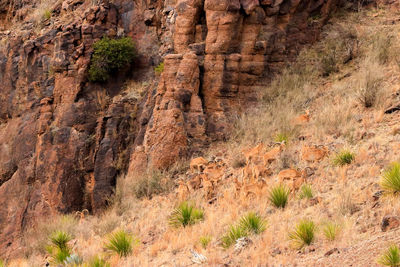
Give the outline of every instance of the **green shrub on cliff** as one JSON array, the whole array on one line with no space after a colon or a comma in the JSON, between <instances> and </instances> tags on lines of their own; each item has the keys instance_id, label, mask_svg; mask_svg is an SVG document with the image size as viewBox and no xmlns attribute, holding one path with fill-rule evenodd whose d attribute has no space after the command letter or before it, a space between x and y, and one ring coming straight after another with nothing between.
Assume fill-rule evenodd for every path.
<instances>
[{"instance_id":1,"label":"green shrub on cliff","mask_svg":"<svg viewBox=\"0 0 400 267\"><path fill-rule=\"evenodd\" d=\"M94 43L94 50L90 65L89 72L89 81L94 82L104 82L109 79L110 75L125 67L129 66L134 58L136 54L135 46L131 38L127 37L118 39L111 39L107 37L103 37L102 39Z\"/></svg>"}]
</instances>

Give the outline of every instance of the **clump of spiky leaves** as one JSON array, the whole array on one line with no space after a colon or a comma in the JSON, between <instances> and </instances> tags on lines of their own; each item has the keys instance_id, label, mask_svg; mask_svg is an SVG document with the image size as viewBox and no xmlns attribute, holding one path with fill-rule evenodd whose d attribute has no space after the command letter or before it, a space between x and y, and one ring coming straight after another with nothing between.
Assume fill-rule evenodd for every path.
<instances>
[{"instance_id":1,"label":"clump of spiky leaves","mask_svg":"<svg viewBox=\"0 0 400 267\"><path fill-rule=\"evenodd\" d=\"M270 201L275 207L280 208L284 208L287 204L290 192L290 190L285 186L280 184L272 188L269 193L269 197L268 197Z\"/></svg>"},{"instance_id":2,"label":"clump of spiky leaves","mask_svg":"<svg viewBox=\"0 0 400 267\"><path fill-rule=\"evenodd\" d=\"M131 254L135 242L136 242L135 238L131 234L124 230L118 230L110 235L108 239L108 242L105 247L107 249L118 254L121 257L125 257Z\"/></svg>"},{"instance_id":3,"label":"clump of spiky leaves","mask_svg":"<svg viewBox=\"0 0 400 267\"><path fill-rule=\"evenodd\" d=\"M106 262L103 258L96 256L98 257L93 258L89 263L89 266L92 267L111 267L110 263Z\"/></svg>"},{"instance_id":4,"label":"clump of spiky leaves","mask_svg":"<svg viewBox=\"0 0 400 267\"><path fill-rule=\"evenodd\" d=\"M293 243L293 244L296 248L300 249L307 245L310 245L314 240L315 236L316 226L313 221L307 219L303 219L305 220L302 220L296 225L294 230L289 233L289 238Z\"/></svg>"},{"instance_id":5,"label":"clump of spiky leaves","mask_svg":"<svg viewBox=\"0 0 400 267\"><path fill-rule=\"evenodd\" d=\"M46 248L51 257L53 262L56 264L63 264L66 259L71 255L71 250L68 244L68 243L72 238L67 232L61 231L55 231L49 236L50 245Z\"/></svg>"},{"instance_id":6,"label":"clump of spiky leaves","mask_svg":"<svg viewBox=\"0 0 400 267\"><path fill-rule=\"evenodd\" d=\"M250 233L259 234L265 231L266 229L266 222L262 217L257 214L253 212L249 212L249 213L245 215L241 218L239 222L239 226L244 230Z\"/></svg>"},{"instance_id":7,"label":"clump of spiky leaves","mask_svg":"<svg viewBox=\"0 0 400 267\"><path fill-rule=\"evenodd\" d=\"M334 241L336 238L340 230L340 226L336 223L332 222L326 222L322 227L322 231L325 237L328 241Z\"/></svg>"},{"instance_id":8,"label":"clump of spiky leaves","mask_svg":"<svg viewBox=\"0 0 400 267\"><path fill-rule=\"evenodd\" d=\"M244 237L248 235L248 232L239 225L231 225L227 233L222 237L221 242L222 247L227 248L228 248L237 242L235 241L242 237Z\"/></svg>"},{"instance_id":9,"label":"clump of spiky leaves","mask_svg":"<svg viewBox=\"0 0 400 267\"><path fill-rule=\"evenodd\" d=\"M382 177L380 183L381 188L388 194L398 194L400 191L400 163L398 162L394 162L383 172Z\"/></svg>"},{"instance_id":10,"label":"clump of spiky leaves","mask_svg":"<svg viewBox=\"0 0 400 267\"><path fill-rule=\"evenodd\" d=\"M309 199L313 198L313 191L311 185L307 184L303 184L300 189L299 194L299 198L302 199Z\"/></svg>"},{"instance_id":11,"label":"clump of spiky leaves","mask_svg":"<svg viewBox=\"0 0 400 267\"><path fill-rule=\"evenodd\" d=\"M355 157L355 154L352 152L348 150L343 150L336 154L336 155L333 160L333 164L336 166L343 166L349 164L351 164Z\"/></svg>"},{"instance_id":12,"label":"clump of spiky leaves","mask_svg":"<svg viewBox=\"0 0 400 267\"><path fill-rule=\"evenodd\" d=\"M169 222L171 226L178 227L182 226L184 227L195 224L196 223L204 219L204 211L201 209L196 208L194 205L188 202L182 202L173 212L169 218Z\"/></svg>"},{"instance_id":13,"label":"clump of spiky leaves","mask_svg":"<svg viewBox=\"0 0 400 267\"><path fill-rule=\"evenodd\" d=\"M286 133L279 133L275 136L274 141L279 143L288 144L289 140L289 135Z\"/></svg>"},{"instance_id":14,"label":"clump of spiky leaves","mask_svg":"<svg viewBox=\"0 0 400 267\"><path fill-rule=\"evenodd\" d=\"M201 236L199 240L200 243L203 249L206 249L209 244L211 241L211 237L209 236Z\"/></svg>"},{"instance_id":15,"label":"clump of spiky leaves","mask_svg":"<svg viewBox=\"0 0 400 267\"><path fill-rule=\"evenodd\" d=\"M400 266L400 251L398 246L394 244L393 244L386 250L383 253L378 260L378 263L385 266L397 267Z\"/></svg>"}]
</instances>

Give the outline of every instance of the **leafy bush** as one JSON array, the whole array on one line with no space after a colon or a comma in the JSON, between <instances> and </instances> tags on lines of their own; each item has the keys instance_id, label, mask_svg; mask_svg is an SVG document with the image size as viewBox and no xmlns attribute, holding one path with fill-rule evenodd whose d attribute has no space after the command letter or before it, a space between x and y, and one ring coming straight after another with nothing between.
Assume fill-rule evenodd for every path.
<instances>
[{"instance_id":1,"label":"leafy bush","mask_svg":"<svg viewBox=\"0 0 400 267\"><path fill-rule=\"evenodd\" d=\"M120 230L111 234L108 239L108 243L106 244L105 248L116 253L121 257L125 257L131 254L135 240L133 236L124 230Z\"/></svg>"},{"instance_id":2,"label":"leafy bush","mask_svg":"<svg viewBox=\"0 0 400 267\"><path fill-rule=\"evenodd\" d=\"M305 198L309 199L313 198L313 193L311 185L307 184L303 184L300 189L299 194L299 198L301 199L305 199Z\"/></svg>"},{"instance_id":3,"label":"leafy bush","mask_svg":"<svg viewBox=\"0 0 400 267\"><path fill-rule=\"evenodd\" d=\"M237 240L242 237L244 237L248 235L248 232L239 225L232 225L231 227L230 225L229 231L222 237L221 241L222 247L227 248L236 243L236 239Z\"/></svg>"},{"instance_id":4,"label":"leafy bush","mask_svg":"<svg viewBox=\"0 0 400 267\"><path fill-rule=\"evenodd\" d=\"M387 193L394 194L398 194L400 191L400 163L398 162L394 162L383 172L382 177L380 183L381 188Z\"/></svg>"},{"instance_id":5,"label":"leafy bush","mask_svg":"<svg viewBox=\"0 0 400 267\"><path fill-rule=\"evenodd\" d=\"M385 251L384 252L378 260L378 263L385 266L397 267L400 266L400 251L398 246L394 244L393 244Z\"/></svg>"},{"instance_id":6,"label":"leafy bush","mask_svg":"<svg viewBox=\"0 0 400 267\"><path fill-rule=\"evenodd\" d=\"M288 201L289 193L290 195L290 190L283 185L278 185L274 187L273 187L269 193L269 199L270 201L275 207L280 208L284 208L286 205Z\"/></svg>"},{"instance_id":7,"label":"leafy bush","mask_svg":"<svg viewBox=\"0 0 400 267\"><path fill-rule=\"evenodd\" d=\"M200 237L199 241L203 249L206 249L208 245L211 241L211 237L209 236L203 236L201 237Z\"/></svg>"},{"instance_id":8,"label":"leafy bush","mask_svg":"<svg viewBox=\"0 0 400 267\"><path fill-rule=\"evenodd\" d=\"M313 221L305 219L306 220L303 220L298 223L293 231L289 233L289 237L292 241L295 247L299 249L303 248L306 245L310 245L314 240L315 235L316 227Z\"/></svg>"},{"instance_id":9,"label":"leafy bush","mask_svg":"<svg viewBox=\"0 0 400 267\"><path fill-rule=\"evenodd\" d=\"M160 75L164 70L164 62L161 62L154 70L157 75Z\"/></svg>"},{"instance_id":10,"label":"leafy bush","mask_svg":"<svg viewBox=\"0 0 400 267\"><path fill-rule=\"evenodd\" d=\"M68 244L69 241L71 241L72 237L67 233L63 231L55 231L50 235L49 240L51 244L46 248L48 253L49 253L52 260L55 264L63 264L66 259L71 255L71 250Z\"/></svg>"},{"instance_id":11,"label":"leafy bush","mask_svg":"<svg viewBox=\"0 0 400 267\"><path fill-rule=\"evenodd\" d=\"M343 166L349 164L354 160L355 156L352 152L347 150L343 150L336 155L333 160L333 164L336 166Z\"/></svg>"},{"instance_id":12,"label":"leafy bush","mask_svg":"<svg viewBox=\"0 0 400 267\"><path fill-rule=\"evenodd\" d=\"M260 216L253 212L251 212L241 218L239 224L242 229L250 233L259 234L266 230L266 224L265 220L260 217Z\"/></svg>"},{"instance_id":13,"label":"leafy bush","mask_svg":"<svg viewBox=\"0 0 400 267\"><path fill-rule=\"evenodd\" d=\"M110 39L107 37L103 37L102 39L94 43L93 48L94 50L90 65L89 72L89 81L94 82L104 82L109 79L111 74L115 73L119 70L130 65L134 58L136 53L134 45L132 39L128 37L117 39Z\"/></svg>"},{"instance_id":14,"label":"leafy bush","mask_svg":"<svg viewBox=\"0 0 400 267\"><path fill-rule=\"evenodd\" d=\"M335 223L331 222L327 222L329 223L324 224L322 230L324 235L327 240L331 241L335 240L340 229L339 225Z\"/></svg>"},{"instance_id":15,"label":"leafy bush","mask_svg":"<svg viewBox=\"0 0 400 267\"><path fill-rule=\"evenodd\" d=\"M195 224L196 223L204 219L204 211L195 207L194 205L190 204L187 202L182 202L173 212L170 217L169 220L170 225L177 227L183 226L184 227Z\"/></svg>"}]
</instances>

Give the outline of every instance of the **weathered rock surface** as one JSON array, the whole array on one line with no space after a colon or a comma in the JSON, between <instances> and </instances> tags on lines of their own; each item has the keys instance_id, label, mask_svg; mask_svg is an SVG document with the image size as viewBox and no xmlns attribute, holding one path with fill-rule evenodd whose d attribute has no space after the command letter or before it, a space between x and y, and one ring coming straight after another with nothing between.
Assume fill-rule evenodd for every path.
<instances>
[{"instance_id":1,"label":"weathered rock surface","mask_svg":"<svg viewBox=\"0 0 400 267\"><path fill-rule=\"evenodd\" d=\"M53 6L53 18L38 25L27 19L27 14L39 5L39 1L13 0L12 10L8 0L0 0L0 43L0 252L5 255L18 252L20 234L38 219L60 212L70 212L85 209L96 211L105 206L113 191L117 175L125 170L136 172L150 166L165 168L178 159L199 151L211 141L226 139L234 115L257 102L259 88L267 83L270 76L281 69L287 60L292 60L302 46L317 39L319 30L338 1L334 0L177 0L147 0L139 1L115 0L112 4L104 0L94 6L93 1L65 0ZM104 35L115 37L126 34L135 40L139 55L132 70L125 70L106 84L101 85L87 83L86 75L92 51L92 44ZM142 102L122 92L122 85L128 74L134 77L146 76L164 55L165 69L158 83L150 89ZM10 31L6 22L13 19L18 28Z\"/></svg>"}]
</instances>

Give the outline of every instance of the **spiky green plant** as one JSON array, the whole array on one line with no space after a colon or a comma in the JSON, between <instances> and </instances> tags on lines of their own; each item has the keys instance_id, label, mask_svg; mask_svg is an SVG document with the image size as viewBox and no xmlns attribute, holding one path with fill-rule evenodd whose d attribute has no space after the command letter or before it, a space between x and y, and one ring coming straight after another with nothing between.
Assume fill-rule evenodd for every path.
<instances>
[{"instance_id":1,"label":"spiky green plant","mask_svg":"<svg viewBox=\"0 0 400 267\"><path fill-rule=\"evenodd\" d=\"M378 263L385 266L398 267L400 266L400 251L398 246L394 244L393 244L385 251L383 253L378 260Z\"/></svg>"},{"instance_id":2,"label":"spiky green plant","mask_svg":"<svg viewBox=\"0 0 400 267\"><path fill-rule=\"evenodd\" d=\"M196 208L194 205L187 202L183 202L174 210L169 219L169 222L171 226L178 227L182 226L184 227L195 224L196 223L204 219L204 211L201 209Z\"/></svg>"},{"instance_id":3,"label":"spiky green plant","mask_svg":"<svg viewBox=\"0 0 400 267\"><path fill-rule=\"evenodd\" d=\"M400 163L398 162L394 162L383 172L382 177L380 183L381 188L388 194L398 194L400 191Z\"/></svg>"},{"instance_id":4,"label":"spiky green plant","mask_svg":"<svg viewBox=\"0 0 400 267\"><path fill-rule=\"evenodd\" d=\"M307 245L310 245L314 240L315 235L316 227L313 221L307 219L303 219L305 220L302 220L296 225L294 230L289 233L289 238L293 243L293 244L296 248L300 249Z\"/></svg>"},{"instance_id":5,"label":"spiky green plant","mask_svg":"<svg viewBox=\"0 0 400 267\"><path fill-rule=\"evenodd\" d=\"M351 164L355 157L355 154L352 152L348 150L343 150L336 154L333 160L333 164L336 166L343 166L349 164Z\"/></svg>"},{"instance_id":6,"label":"spiky green plant","mask_svg":"<svg viewBox=\"0 0 400 267\"><path fill-rule=\"evenodd\" d=\"M110 235L108 239L108 243L106 244L105 248L116 253L121 257L125 257L131 254L135 240L133 236L131 234L124 230L118 230Z\"/></svg>"},{"instance_id":7,"label":"spiky green plant","mask_svg":"<svg viewBox=\"0 0 400 267\"><path fill-rule=\"evenodd\" d=\"M50 237L50 241L54 247L55 247L61 250L67 250L68 248L68 242L73 239L72 238L67 232L61 231L55 231Z\"/></svg>"},{"instance_id":8,"label":"spiky green plant","mask_svg":"<svg viewBox=\"0 0 400 267\"><path fill-rule=\"evenodd\" d=\"M278 133L275 137L274 139L276 143L277 142L287 144L288 144L289 140L289 135L286 133Z\"/></svg>"},{"instance_id":9,"label":"spiky green plant","mask_svg":"<svg viewBox=\"0 0 400 267\"><path fill-rule=\"evenodd\" d=\"M0 259L0 267L5 267L6 266L3 260Z\"/></svg>"},{"instance_id":10,"label":"spiky green plant","mask_svg":"<svg viewBox=\"0 0 400 267\"><path fill-rule=\"evenodd\" d=\"M332 241L336 239L338 232L339 234L340 227L338 224L331 222L326 222L322 227L322 231L325 237L328 241Z\"/></svg>"},{"instance_id":11,"label":"spiky green plant","mask_svg":"<svg viewBox=\"0 0 400 267\"><path fill-rule=\"evenodd\" d=\"M239 222L239 226L244 230L250 233L259 234L265 231L266 229L266 222L262 217L257 214L253 212L249 212L249 213L245 215L241 218Z\"/></svg>"},{"instance_id":12,"label":"spiky green plant","mask_svg":"<svg viewBox=\"0 0 400 267\"><path fill-rule=\"evenodd\" d=\"M286 186L282 185L278 185L274 187L273 187L269 193L269 197L268 197L270 201L275 207L280 208L284 208L287 204L290 192L290 191Z\"/></svg>"},{"instance_id":13,"label":"spiky green plant","mask_svg":"<svg viewBox=\"0 0 400 267\"><path fill-rule=\"evenodd\" d=\"M203 249L206 249L208 245L211 241L211 237L209 236L201 236L199 240L200 243Z\"/></svg>"},{"instance_id":14,"label":"spiky green plant","mask_svg":"<svg viewBox=\"0 0 400 267\"><path fill-rule=\"evenodd\" d=\"M89 267L111 267L111 265L102 258L98 256L94 258L89 262Z\"/></svg>"},{"instance_id":15,"label":"spiky green plant","mask_svg":"<svg viewBox=\"0 0 400 267\"><path fill-rule=\"evenodd\" d=\"M302 199L309 199L313 198L313 193L311 185L307 184L303 184L300 189L299 194L299 198Z\"/></svg>"},{"instance_id":16,"label":"spiky green plant","mask_svg":"<svg viewBox=\"0 0 400 267\"><path fill-rule=\"evenodd\" d=\"M244 237L248 235L248 232L239 225L231 225L227 233L222 237L221 242L222 247L227 248L236 243L236 240L242 237Z\"/></svg>"}]
</instances>

